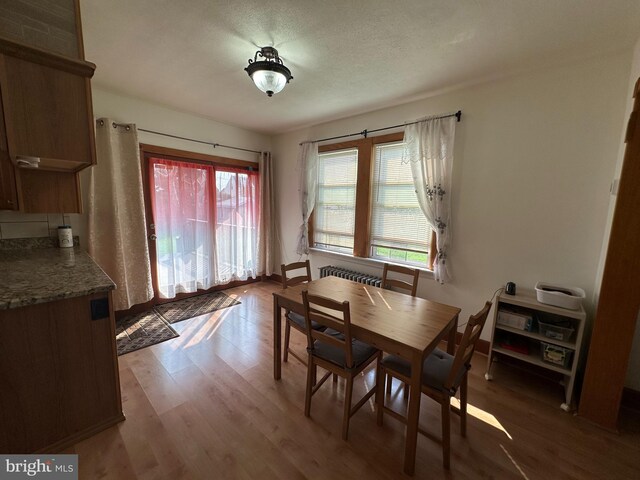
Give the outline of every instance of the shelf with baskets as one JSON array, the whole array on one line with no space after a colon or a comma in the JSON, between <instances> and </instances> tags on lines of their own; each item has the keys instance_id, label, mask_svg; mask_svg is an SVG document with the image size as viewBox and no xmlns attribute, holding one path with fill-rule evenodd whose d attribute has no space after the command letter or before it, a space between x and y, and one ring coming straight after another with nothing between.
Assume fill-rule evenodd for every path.
<instances>
[{"instance_id":1,"label":"shelf with baskets","mask_svg":"<svg viewBox=\"0 0 640 480\"><path fill-rule=\"evenodd\" d=\"M500 294L497 298L494 313L494 323L485 377L488 381L494 379L490 369L495 359L501 355L515 359L525 364L530 364L562 375L565 392L565 400L560 407L566 411L570 411L576 374L580 359L586 315L582 307L576 310L571 310L548 305L538 302L534 291L523 290L515 295Z\"/></svg>"}]
</instances>

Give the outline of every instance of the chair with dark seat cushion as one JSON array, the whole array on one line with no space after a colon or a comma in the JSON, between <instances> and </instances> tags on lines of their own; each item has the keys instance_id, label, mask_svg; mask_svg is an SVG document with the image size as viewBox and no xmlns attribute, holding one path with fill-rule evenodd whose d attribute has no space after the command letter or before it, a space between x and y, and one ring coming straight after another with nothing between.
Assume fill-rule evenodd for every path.
<instances>
[{"instance_id":1,"label":"chair with dark seat cushion","mask_svg":"<svg viewBox=\"0 0 640 480\"><path fill-rule=\"evenodd\" d=\"M485 306L476 314L470 317L460 343L454 356L436 348L424 361L422 379L422 392L440 403L442 414L442 435L440 440L421 430L424 434L442 443L443 451L443 466L448 469L450 465L450 409L460 416L461 436L466 437L467 387L467 372L471 367L470 362L477 343L491 307L491 302L486 302ZM406 359L393 355L389 355L382 360L378 371L377 386L379 391L376 396L378 425L382 425L384 413L389 413L394 417L406 423L406 418L384 405L383 384L386 374L399 379L408 385L411 377L411 365ZM460 409L451 406L451 398L455 396L459 388L460 394Z\"/></svg>"},{"instance_id":2,"label":"chair with dark seat cushion","mask_svg":"<svg viewBox=\"0 0 640 480\"><path fill-rule=\"evenodd\" d=\"M347 440L350 419L366 402L373 395L378 391L374 385L357 404L352 407L353 382L356 377L375 360L379 367L381 356L381 352L377 349L352 337L351 332L350 311L349 302L339 302L325 297L309 294L306 290L302 292L306 323L306 328L308 343L307 380L305 402L305 416L310 417L312 397L331 375L337 375L346 379L342 435L343 440ZM318 366L328 371L320 381L316 381L316 372ZM313 321L327 328L323 331L312 328Z\"/></svg>"},{"instance_id":3,"label":"chair with dark seat cushion","mask_svg":"<svg viewBox=\"0 0 640 480\"><path fill-rule=\"evenodd\" d=\"M386 263L384 265L381 286L383 289L387 289L396 290L394 289L406 290L411 296L415 297L417 293L417 289L419 278L419 270L403 266ZM388 375L386 380L387 390L387 394L391 394L392 382L392 377ZM405 401L408 397L408 387L404 384L404 393ZM401 279L403 275L411 277L411 282L406 281ZM391 278L390 273L396 273L395 278Z\"/></svg>"},{"instance_id":4,"label":"chair with dark seat cushion","mask_svg":"<svg viewBox=\"0 0 640 480\"><path fill-rule=\"evenodd\" d=\"M281 267L282 285L285 290L288 287L311 281L311 269L309 259L304 262L296 262L288 265L282 264ZM290 348L290 333L292 327L302 333L306 335L306 323L304 315L299 314L291 311L286 311L285 316L286 320L284 345L283 362L287 362L289 353L302 363L306 365L306 360ZM296 276L288 275L288 272L304 269L304 273ZM324 329L324 327L314 322L311 328L318 329Z\"/></svg>"}]
</instances>

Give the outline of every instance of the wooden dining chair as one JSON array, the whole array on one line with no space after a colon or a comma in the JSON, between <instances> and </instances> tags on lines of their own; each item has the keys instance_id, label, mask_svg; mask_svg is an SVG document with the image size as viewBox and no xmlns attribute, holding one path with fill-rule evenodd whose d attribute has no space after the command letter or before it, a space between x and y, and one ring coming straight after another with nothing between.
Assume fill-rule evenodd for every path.
<instances>
[{"instance_id":1,"label":"wooden dining chair","mask_svg":"<svg viewBox=\"0 0 640 480\"><path fill-rule=\"evenodd\" d=\"M424 361L423 365L422 386L422 392L441 404L442 419L442 433L440 439L420 428L419 432L443 445L443 466L449 470L450 464L450 409L460 416L461 437L466 437L467 391L468 371L471 367L470 363L475 347L485 323L492 303L487 301L485 305L477 314L470 316L460 343L454 356L436 348ZM387 413L406 424L406 418L400 414L384 405L383 385L385 374L389 374L409 384L411 376L411 366L408 361L398 356L390 355L383 359L378 370L377 387L379 391L376 396L377 406L377 425L383 425L383 414ZM450 405L451 398L455 396L458 388L460 392L460 409Z\"/></svg>"},{"instance_id":2,"label":"wooden dining chair","mask_svg":"<svg viewBox=\"0 0 640 480\"><path fill-rule=\"evenodd\" d=\"M311 281L311 269L309 260L292 263L288 265L282 264L281 269L282 285L285 290L288 287ZM302 333L306 335L306 324L304 316L288 310L284 313L286 318L283 362L287 362L289 353L306 366L306 360L290 349L290 333L292 327ZM292 276L287 273L289 272L304 269L304 273ZM313 327L319 329L324 329L323 326L314 323Z\"/></svg>"},{"instance_id":3,"label":"wooden dining chair","mask_svg":"<svg viewBox=\"0 0 640 480\"><path fill-rule=\"evenodd\" d=\"M342 439L347 440L350 419L367 401L371 396L377 393L376 387L371 388L357 404L352 407L353 382L356 377L375 360L378 368L380 364L381 352L374 347L353 338L351 333L350 310L349 301L339 302L329 298L310 294L305 289L302 293L306 320L308 345L307 379L305 401L305 416L310 417L311 403L312 397L329 377L333 374L346 379L342 432ZM317 382L317 370L318 365L328 372ZM323 331L312 328L313 321L327 328Z\"/></svg>"},{"instance_id":4,"label":"wooden dining chair","mask_svg":"<svg viewBox=\"0 0 640 480\"><path fill-rule=\"evenodd\" d=\"M419 270L407 267L385 263L383 270L382 283L381 281L382 288L387 289L399 288L410 292L411 296L415 297L417 293L418 282L419 278ZM412 277L411 282L395 278L391 278L388 276L388 272L392 272Z\"/></svg>"},{"instance_id":5,"label":"wooden dining chair","mask_svg":"<svg viewBox=\"0 0 640 480\"><path fill-rule=\"evenodd\" d=\"M417 289L419 277L419 270L392 264L384 263L383 274L381 285L383 289L390 289L397 288L409 291L411 296L415 297L417 293ZM389 272L399 273L398 274L412 277L412 282L388 277ZM386 379L386 390L387 394L391 394L392 384L392 378L389 374ZM404 395L405 401L408 397L408 386L404 384Z\"/></svg>"}]
</instances>

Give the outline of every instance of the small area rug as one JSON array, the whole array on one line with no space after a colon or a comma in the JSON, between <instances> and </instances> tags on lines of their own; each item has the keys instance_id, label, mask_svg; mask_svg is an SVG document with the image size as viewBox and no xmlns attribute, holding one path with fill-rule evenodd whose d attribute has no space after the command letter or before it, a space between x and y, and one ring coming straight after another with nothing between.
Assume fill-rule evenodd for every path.
<instances>
[{"instance_id":1,"label":"small area rug","mask_svg":"<svg viewBox=\"0 0 640 480\"><path fill-rule=\"evenodd\" d=\"M160 315L169 323L173 324L191 318L242 303L221 292L214 292L203 294L156 306L154 310Z\"/></svg>"},{"instance_id":2,"label":"small area rug","mask_svg":"<svg viewBox=\"0 0 640 480\"><path fill-rule=\"evenodd\" d=\"M140 314L126 317L116 323L116 334L117 352L119 356L143 348L180 336L163 318L161 318L155 311L151 310Z\"/></svg>"}]
</instances>

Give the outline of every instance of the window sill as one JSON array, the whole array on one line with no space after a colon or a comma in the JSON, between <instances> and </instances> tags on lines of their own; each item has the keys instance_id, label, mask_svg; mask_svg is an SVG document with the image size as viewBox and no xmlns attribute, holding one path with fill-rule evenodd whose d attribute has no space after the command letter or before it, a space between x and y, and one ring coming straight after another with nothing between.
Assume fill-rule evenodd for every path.
<instances>
[{"instance_id":1,"label":"window sill","mask_svg":"<svg viewBox=\"0 0 640 480\"><path fill-rule=\"evenodd\" d=\"M433 278L433 272L424 267L414 266L415 265L402 264L386 261L370 258L355 257L355 256L314 247L310 247L310 251L315 254L321 254L351 263L373 267L378 267L382 270L383 267L385 263L412 268L414 268L420 271L420 276L426 278ZM380 276L383 274L381 270Z\"/></svg>"}]
</instances>

